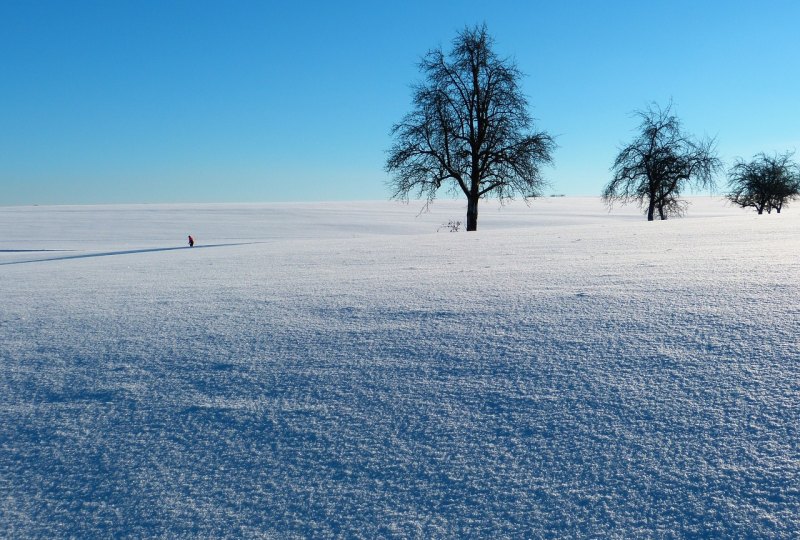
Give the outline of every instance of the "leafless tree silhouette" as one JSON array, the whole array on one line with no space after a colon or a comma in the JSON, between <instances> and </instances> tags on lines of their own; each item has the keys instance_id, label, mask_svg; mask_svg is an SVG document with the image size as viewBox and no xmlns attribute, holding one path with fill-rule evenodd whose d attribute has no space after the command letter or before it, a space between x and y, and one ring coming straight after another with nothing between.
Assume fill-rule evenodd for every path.
<instances>
[{"instance_id":1,"label":"leafless tree silhouette","mask_svg":"<svg viewBox=\"0 0 800 540\"><path fill-rule=\"evenodd\" d=\"M493 195L503 200L519 195L526 198L539 196L544 183L540 170L540 165L551 163L554 140L549 134L533 130L533 120L528 112L528 103L519 86L522 75L512 60L499 58L492 50L493 41L484 26L463 29L454 40L452 49L447 55L440 49L430 51L419 63L425 80L414 87L413 108L392 130L395 143L389 152L386 169L392 176L393 198L408 199L410 193L425 197L431 203L440 187L445 186L456 193L463 192L468 201L466 231L477 231L479 199Z\"/></svg>"},{"instance_id":2,"label":"leafless tree silhouette","mask_svg":"<svg viewBox=\"0 0 800 540\"><path fill-rule=\"evenodd\" d=\"M714 174L723 167L716 155L714 139L695 140L682 132L680 121L671 112L672 104L663 109L656 105L634 112L641 120L640 133L632 143L621 149L611 169L613 177L602 193L603 198L610 206L615 202L627 203L634 200L646 211L647 219L653 221L656 211L662 221L673 215L682 215L688 204L679 197L687 185L714 188Z\"/></svg>"},{"instance_id":3,"label":"leafless tree silhouette","mask_svg":"<svg viewBox=\"0 0 800 540\"><path fill-rule=\"evenodd\" d=\"M752 207L761 215L765 209L769 214L774 208L778 214L783 207L787 205L789 201L800 196L800 169L796 163L792 161L793 153L789 152L770 156L762 152L758 154L749 162L739 158L729 171L728 182L729 191L728 198L731 202L743 208Z\"/></svg>"}]
</instances>

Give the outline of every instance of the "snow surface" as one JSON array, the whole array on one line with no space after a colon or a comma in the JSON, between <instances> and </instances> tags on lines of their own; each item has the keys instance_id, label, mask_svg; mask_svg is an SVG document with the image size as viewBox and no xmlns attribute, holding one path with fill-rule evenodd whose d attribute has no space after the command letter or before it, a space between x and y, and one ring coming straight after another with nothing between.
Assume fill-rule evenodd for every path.
<instances>
[{"instance_id":1,"label":"snow surface","mask_svg":"<svg viewBox=\"0 0 800 540\"><path fill-rule=\"evenodd\" d=\"M597 199L556 198L505 206L483 203L477 233L436 232L441 223L464 219L461 201L441 201L419 217L420 203L351 203L238 205L158 205L0 208L0 537L314 537L521 538L544 537L743 537L798 538L800 532L800 207L764 217L726 206L718 199L695 199L686 219L647 223L634 207L607 210ZM182 247L189 233L199 242L194 249Z\"/></svg>"}]
</instances>

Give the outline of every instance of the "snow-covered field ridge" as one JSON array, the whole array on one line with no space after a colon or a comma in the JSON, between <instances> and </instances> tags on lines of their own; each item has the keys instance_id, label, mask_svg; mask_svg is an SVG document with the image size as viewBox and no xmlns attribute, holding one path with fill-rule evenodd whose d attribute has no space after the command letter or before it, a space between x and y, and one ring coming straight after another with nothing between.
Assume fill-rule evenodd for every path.
<instances>
[{"instance_id":1,"label":"snow-covered field ridge","mask_svg":"<svg viewBox=\"0 0 800 540\"><path fill-rule=\"evenodd\" d=\"M611 537L798 538L800 524L800 205L763 217L727 206L718 199L694 199L687 218L648 223L635 207L609 211L597 200L564 197L507 205L481 204L478 233L436 231L444 222L465 219L462 201L435 202L430 213L417 216L422 204L374 203L0 207L0 538L178 537L308 538L530 538ZM189 233L197 240L196 248L183 247Z\"/></svg>"}]
</instances>

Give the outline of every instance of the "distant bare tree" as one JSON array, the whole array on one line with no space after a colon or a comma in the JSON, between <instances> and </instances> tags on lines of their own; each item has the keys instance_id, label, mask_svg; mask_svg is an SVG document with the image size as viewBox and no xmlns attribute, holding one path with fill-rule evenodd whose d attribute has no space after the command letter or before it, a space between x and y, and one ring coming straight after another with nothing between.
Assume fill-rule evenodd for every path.
<instances>
[{"instance_id":1,"label":"distant bare tree","mask_svg":"<svg viewBox=\"0 0 800 540\"><path fill-rule=\"evenodd\" d=\"M646 211L647 219L652 222L657 211L661 220L684 213L687 203L679 198L686 186L693 185L699 188L714 188L714 174L722 167L721 162L716 156L714 139L697 140L683 133L678 118L671 113L671 104L664 109L654 105L645 110L636 111L635 115L641 119L640 133L632 143L621 149L611 169L613 177L602 193L603 198L610 206L615 202L627 203L634 200Z\"/></svg>"},{"instance_id":2,"label":"distant bare tree","mask_svg":"<svg viewBox=\"0 0 800 540\"><path fill-rule=\"evenodd\" d=\"M522 74L511 60L499 58L492 50L493 42L485 26L468 28L458 34L448 55L440 49L430 51L419 63L426 80L414 87L413 110L391 130L396 142L389 152L386 169L392 176L393 198L407 199L412 192L431 201L443 184L455 192L463 192L468 201L466 231L477 231L478 201L493 194L502 201L520 193L524 199L539 196L544 183L539 165L551 163L554 140L548 133L533 131L533 121L528 112L528 103L519 86Z\"/></svg>"},{"instance_id":3,"label":"distant bare tree","mask_svg":"<svg viewBox=\"0 0 800 540\"><path fill-rule=\"evenodd\" d=\"M789 152L770 156L762 152L757 154L749 163L739 158L729 172L729 190L728 199L733 203L743 208L752 207L761 215L765 209L769 214L774 208L779 214L783 207L787 205L789 201L800 196L800 169L796 163L792 161L793 153Z\"/></svg>"}]
</instances>

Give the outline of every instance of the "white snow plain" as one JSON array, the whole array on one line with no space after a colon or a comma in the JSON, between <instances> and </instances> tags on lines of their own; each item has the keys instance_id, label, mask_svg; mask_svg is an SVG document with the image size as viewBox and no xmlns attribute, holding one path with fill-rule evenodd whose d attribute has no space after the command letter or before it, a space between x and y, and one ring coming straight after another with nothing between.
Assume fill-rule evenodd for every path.
<instances>
[{"instance_id":1,"label":"white snow plain","mask_svg":"<svg viewBox=\"0 0 800 540\"><path fill-rule=\"evenodd\" d=\"M607 211L599 200L564 197L506 205L482 202L478 233L436 231L443 222L464 219L462 201L440 201L418 217L421 202L227 205L152 205L0 208L0 537L130 537L400 538L729 537L798 538L800 531L800 207L762 216L726 206L720 199L696 198L686 218L648 223L635 207ZM196 236L196 248L183 247L188 233Z\"/></svg>"}]
</instances>

